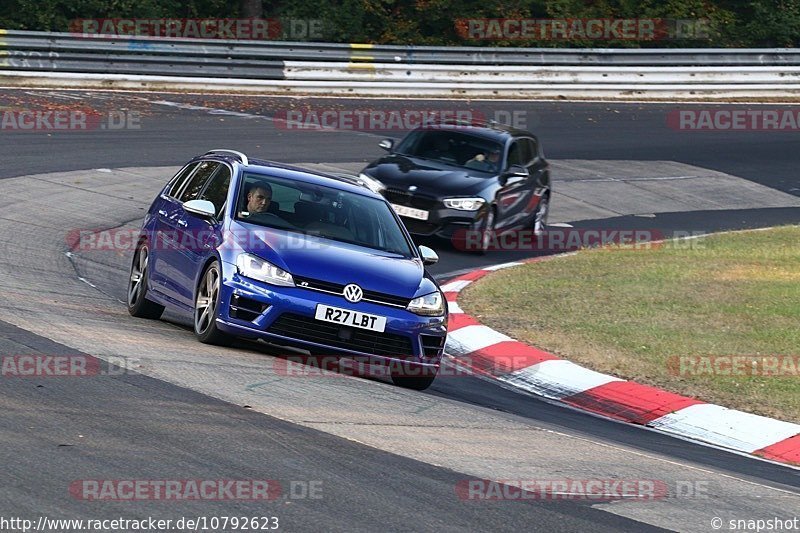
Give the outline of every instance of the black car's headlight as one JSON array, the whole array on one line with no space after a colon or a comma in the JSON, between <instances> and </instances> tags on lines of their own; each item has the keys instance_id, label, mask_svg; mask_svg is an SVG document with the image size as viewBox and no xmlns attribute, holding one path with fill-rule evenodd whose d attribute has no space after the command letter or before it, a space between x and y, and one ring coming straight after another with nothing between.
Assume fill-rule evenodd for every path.
<instances>
[{"instance_id":1,"label":"black car's headlight","mask_svg":"<svg viewBox=\"0 0 800 533\"><path fill-rule=\"evenodd\" d=\"M383 183L376 179L363 173L360 173L358 179L367 187L374 192L379 194L387 188Z\"/></svg>"},{"instance_id":2,"label":"black car's headlight","mask_svg":"<svg viewBox=\"0 0 800 533\"><path fill-rule=\"evenodd\" d=\"M482 198L476 197L474 198L447 198L443 200L445 206L452 209L467 211L475 211L481 208L485 204L485 200Z\"/></svg>"},{"instance_id":3,"label":"black car's headlight","mask_svg":"<svg viewBox=\"0 0 800 533\"><path fill-rule=\"evenodd\" d=\"M237 270L240 275L274 285L281 286L295 286L293 278L291 274L262 259L250 254L242 253L237 258L236 262Z\"/></svg>"},{"instance_id":4,"label":"black car's headlight","mask_svg":"<svg viewBox=\"0 0 800 533\"><path fill-rule=\"evenodd\" d=\"M407 305L407 310L418 315L425 316L442 316L445 311L444 302L445 300L441 292L437 291L436 292L415 298Z\"/></svg>"}]
</instances>

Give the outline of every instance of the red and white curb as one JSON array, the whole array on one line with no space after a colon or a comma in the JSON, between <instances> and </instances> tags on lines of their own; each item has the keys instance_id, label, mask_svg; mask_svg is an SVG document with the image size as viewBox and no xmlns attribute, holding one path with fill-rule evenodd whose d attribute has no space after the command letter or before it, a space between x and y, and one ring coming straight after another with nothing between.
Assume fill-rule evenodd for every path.
<instances>
[{"instance_id":1,"label":"red and white curb","mask_svg":"<svg viewBox=\"0 0 800 533\"><path fill-rule=\"evenodd\" d=\"M800 465L800 425L727 408L593 371L531 346L519 342L482 324L459 307L457 300L459 292L473 282L494 271L545 259L537 258L526 261L507 263L476 270L451 280L442 286L449 306L450 314L446 353L458 363L467 366L476 372L522 390L581 409L617 420L645 426L678 436L788 464Z\"/></svg>"}]
</instances>

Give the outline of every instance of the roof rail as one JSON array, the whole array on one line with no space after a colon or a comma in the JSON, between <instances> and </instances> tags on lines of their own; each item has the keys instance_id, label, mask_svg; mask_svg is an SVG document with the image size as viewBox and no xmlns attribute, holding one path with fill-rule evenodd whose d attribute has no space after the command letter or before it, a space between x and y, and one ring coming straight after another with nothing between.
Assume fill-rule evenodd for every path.
<instances>
[{"instance_id":1,"label":"roof rail","mask_svg":"<svg viewBox=\"0 0 800 533\"><path fill-rule=\"evenodd\" d=\"M244 153L238 151L227 149L213 149L208 151L205 155L216 153L225 153L234 155L238 157L243 165L247 166L249 165L249 161L247 157Z\"/></svg>"},{"instance_id":2,"label":"roof rail","mask_svg":"<svg viewBox=\"0 0 800 533\"><path fill-rule=\"evenodd\" d=\"M491 119L488 120L479 118L463 119L455 117L446 117L440 116L436 113L432 113L432 122L444 125L456 125L493 127L498 126L511 127L511 125L507 124Z\"/></svg>"}]
</instances>

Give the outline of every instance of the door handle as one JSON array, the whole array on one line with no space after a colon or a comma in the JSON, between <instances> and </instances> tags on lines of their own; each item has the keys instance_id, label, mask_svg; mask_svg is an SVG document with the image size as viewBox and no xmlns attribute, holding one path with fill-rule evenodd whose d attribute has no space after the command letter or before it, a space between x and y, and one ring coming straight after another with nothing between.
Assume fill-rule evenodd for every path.
<instances>
[{"instance_id":1,"label":"door handle","mask_svg":"<svg viewBox=\"0 0 800 533\"><path fill-rule=\"evenodd\" d=\"M181 219L177 221L176 224L181 227L185 227L189 224L186 221L186 220Z\"/></svg>"},{"instance_id":2,"label":"door handle","mask_svg":"<svg viewBox=\"0 0 800 533\"><path fill-rule=\"evenodd\" d=\"M166 217L167 215L167 211L162 209L161 209L159 210L158 211L158 215L163 216L161 217Z\"/></svg>"}]
</instances>

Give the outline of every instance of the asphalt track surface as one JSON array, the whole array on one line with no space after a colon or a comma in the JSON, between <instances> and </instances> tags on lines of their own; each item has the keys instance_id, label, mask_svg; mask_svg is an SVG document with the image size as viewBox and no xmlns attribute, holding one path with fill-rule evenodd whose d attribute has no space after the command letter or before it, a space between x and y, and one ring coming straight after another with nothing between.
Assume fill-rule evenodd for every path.
<instances>
[{"instance_id":1,"label":"asphalt track surface","mask_svg":"<svg viewBox=\"0 0 800 533\"><path fill-rule=\"evenodd\" d=\"M145 324L127 317L121 305L127 257L87 257L71 262L64 258L63 228L132 226L161 178L157 173L128 173L105 192L108 209L99 209L91 193L95 173L66 192L67 178L35 179L40 186L26 195L19 192L24 180L7 179L3 205L0 352L139 357L145 362L140 372L83 379L2 379L0 430L3 436L0 516L76 518L278 515L285 530L540 530L544 531L643 530L653 526L682 531L711 531L710 518L790 518L800 515L797 470L717 450L559 407L476 378L441 379L426 393L403 391L377 381L355 378L301 382L261 375L280 357L274 349L245 344L221 353L196 344L179 319ZM152 103L162 101L268 116L298 102L291 99L2 91L0 101L7 107L87 106L141 111L141 129L112 132L0 132L1 177L104 168L175 166L206 148L229 147L287 162L363 162L381 153L375 144L383 132L317 132L284 130L269 120ZM541 136L550 159L672 160L724 172L797 197L795 132L678 133L666 127L665 114L676 106L599 104L493 102L470 104L491 111L529 110L529 126ZM455 485L466 478L636 478L707 483L710 496L645 503L566 501L463 502L456 496ZM85 502L69 496L68 485L76 479L276 479L285 487L292 482L321 481L324 495L318 499L281 498L265 505L248 502ZM713 231L798 222L800 208L761 208L659 213L645 223L661 230ZM439 275L525 256L524 252L500 252L481 257L466 256L437 241L443 259L434 271ZM392 106L423 107L419 102L312 101L322 108ZM641 228L642 217L630 215L602 219L605 228ZM29 213L51 213L25 229L33 238L21 246L15 234ZM573 220L573 226L597 227L597 221ZM427 103L425 108L456 105L446 102ZM240 385L251 384L246 395Z\"/></svg>"}]
</instances>

